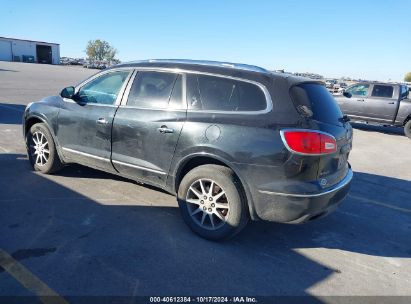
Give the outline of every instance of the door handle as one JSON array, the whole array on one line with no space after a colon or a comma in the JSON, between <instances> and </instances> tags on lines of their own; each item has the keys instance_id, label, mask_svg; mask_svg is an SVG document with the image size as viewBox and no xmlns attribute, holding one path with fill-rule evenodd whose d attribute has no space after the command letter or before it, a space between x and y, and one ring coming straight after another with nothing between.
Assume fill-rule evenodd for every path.
<instances>
[{"instance_id":1,"label":"door handle","mask_svg":"<svg viewBox=\"0 0 411 304\"><path fill-rule=\"evenodd\" d=\"M395 104L395 102L390 102L387 104Z\"/></svg>"},{"instance_id":2,"label":"door handle","mask_svg":"<svg viewBox=\"0 0 411 304\"><path fill-rule=\"evenodd\" d=\"M160 126L162 127L158 128L158 131L163 134L170 133L174 133L174 129L168 128L166 127L168 126Z\"/></svg>"},{"instance_id":3,"label":"door handle","mask_svg":"<svg viewBox=\"0 0 411 304\"><path fill-rule=\"evenodd\" d=\"M366 100L362 99L357 99L357 101L364 102Z\"/></svg>"},{"instance_id":4,"label":"door handle","mask_svg":"<svg viewBox=\"0 0 411 304\"><path fill-rule=\"evenodd\" d=\"M108 124L108 121L104 118L99 118L96 122L99 124Z\"/></svg>"}]
</instances>

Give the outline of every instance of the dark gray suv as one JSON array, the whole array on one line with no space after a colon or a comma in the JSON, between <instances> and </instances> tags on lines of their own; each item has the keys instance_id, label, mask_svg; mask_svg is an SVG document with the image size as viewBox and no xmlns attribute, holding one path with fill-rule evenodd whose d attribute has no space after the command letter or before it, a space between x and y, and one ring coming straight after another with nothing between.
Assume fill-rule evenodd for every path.
<instances>
[{"instance_id":1,"label":"dark gray suv","mask_svg":"<svg viewBox=\"0 0 411 304\"><path fill-rule=\"evenodd\" d=\"M287 223L299 223L323 216L335 209L348 193L353 174L347 161L352 143L352 129L333 98L322 83L285 74L276 74L256 66L216 62L180 60L149 60L118 65L100 72L76 86L63 89L60 96L49 97L29 105L24 112L24 135L30 161L35 170L45 173L54 173L66 164L77 163L119 175L164 189L176 195L184 220L193 231L206 238L219 239L231 237L241 230L249 220L266 220Z\"/></svg>"}]
</instances>

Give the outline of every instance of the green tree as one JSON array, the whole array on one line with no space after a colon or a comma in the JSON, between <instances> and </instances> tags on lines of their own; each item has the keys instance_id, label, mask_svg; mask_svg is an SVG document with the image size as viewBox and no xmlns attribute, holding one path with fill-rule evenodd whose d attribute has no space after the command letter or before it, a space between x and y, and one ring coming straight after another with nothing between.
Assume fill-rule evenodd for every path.
<instances>
[{"instance_id":1,"label":"green tree","mask_svg":"<svg viewBox=\"0 0 411 304\"><path fill-rule=\"evenodd\" d=\"M405 75L404 80L406 82L411 82L411 72L409 72Z\"/></svg>"},{"instance_id":2,"label":"green tree","mask_svg":"<svg viewBox=\"0 0 411 304\"><path fill-rule=\"evenodd\" d=\"M109 62L115 61L115 55L117 54L117 50L106 41L98 39L94 40L90 40L87 45L86 49L86 53L89 59L94 60L98 60L100 61L105 60Z\"/></svg>"}]
</instances>

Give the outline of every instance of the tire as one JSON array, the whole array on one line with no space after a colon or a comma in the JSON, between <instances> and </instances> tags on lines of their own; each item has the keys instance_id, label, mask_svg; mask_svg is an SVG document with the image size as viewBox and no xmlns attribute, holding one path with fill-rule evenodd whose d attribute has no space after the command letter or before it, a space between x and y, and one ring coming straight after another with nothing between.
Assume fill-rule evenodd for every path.
<instances>
[{"instance_id":1,"label":"tire","mask_svg":"<svg viewBox=\"0 0 411 304\"><path fill-rule=\"evenodd\" d=\"M183 219L192 231L204 238L211 240L216 240L229 239L241 231L245 226L249 219L247 204L240 182L232 170L226 167L217 165L202 165L191 170L184 176L179 186L177 198ZM209 193L212 184L212 194Z\"/></svg>"},{"instance_id":2,"label":"tire","mask_svg":"<svg viewBox=\"0 0 411 304\"><path fill-rule=\"evenodd\" d=\"M404 132L407 137L411 139L411 119L409 120L408 120L406 124L404 126Z\"/></svg>"},{"instance_id":3,"label":"tire","mask_svg":"<svg viewBox=\"0 0 411 304\"><path fill-rule=\"evenodd\" d=\"M46 124L42 123L37 123L32 126L28 132L26 136L27 149L29 160L34 170L46 174L51 174L56 172L61 169L63 165L57 153L54 141L52 136ZM41 141L41 147L38 145Z\"/></svg>"}]
</instances>

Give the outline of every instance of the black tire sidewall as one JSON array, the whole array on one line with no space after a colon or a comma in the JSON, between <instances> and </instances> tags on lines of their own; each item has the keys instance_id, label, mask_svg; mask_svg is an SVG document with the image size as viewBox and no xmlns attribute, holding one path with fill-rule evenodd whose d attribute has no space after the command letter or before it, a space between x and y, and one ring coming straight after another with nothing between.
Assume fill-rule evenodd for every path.
<instances>
[{"instance_id":1,"label":"black tire sidewall","mask_svg":"<svg viewBox=\"0 0 411 304\"><path fill-rule=\"evenodd\" d=\"M246 208L245 200L242 194L240 182L231 169L222 166L214 165L204 165L195 168L185 175L180 184L177 198L183 219L192 231L207 239L214 240L218 240L230 238L239 232L244 227L248 220L248 214ZM185 200L188 189L197 179L211 179L221 186L225 192L229 202L229 211L226 223L221 227L216 230L208 230L199 226L190 216L187 204Z\"/></svg>"},{"instance_id":2,"label":"black tire sidewall","mask_svg":"<svg viewBox=\"0 0 411 304\"><path fill-rule=\"evenodd\" d=\"M53 138L47 126L43 123L37 123L32 126L27 134L26 140L27 144L27 149L29 160L31 164L35 171L38 171L42 173L50 173L54 171L59 164L60 166L60 161L57 154ZM32 156L30 152L31 152L29 146L30 142L32 142L32 136L36 131L43 133L46 138L48 142L49 150L50 152L48 162L43 166L38 166Z\"/></svg>"}]
</instances>

